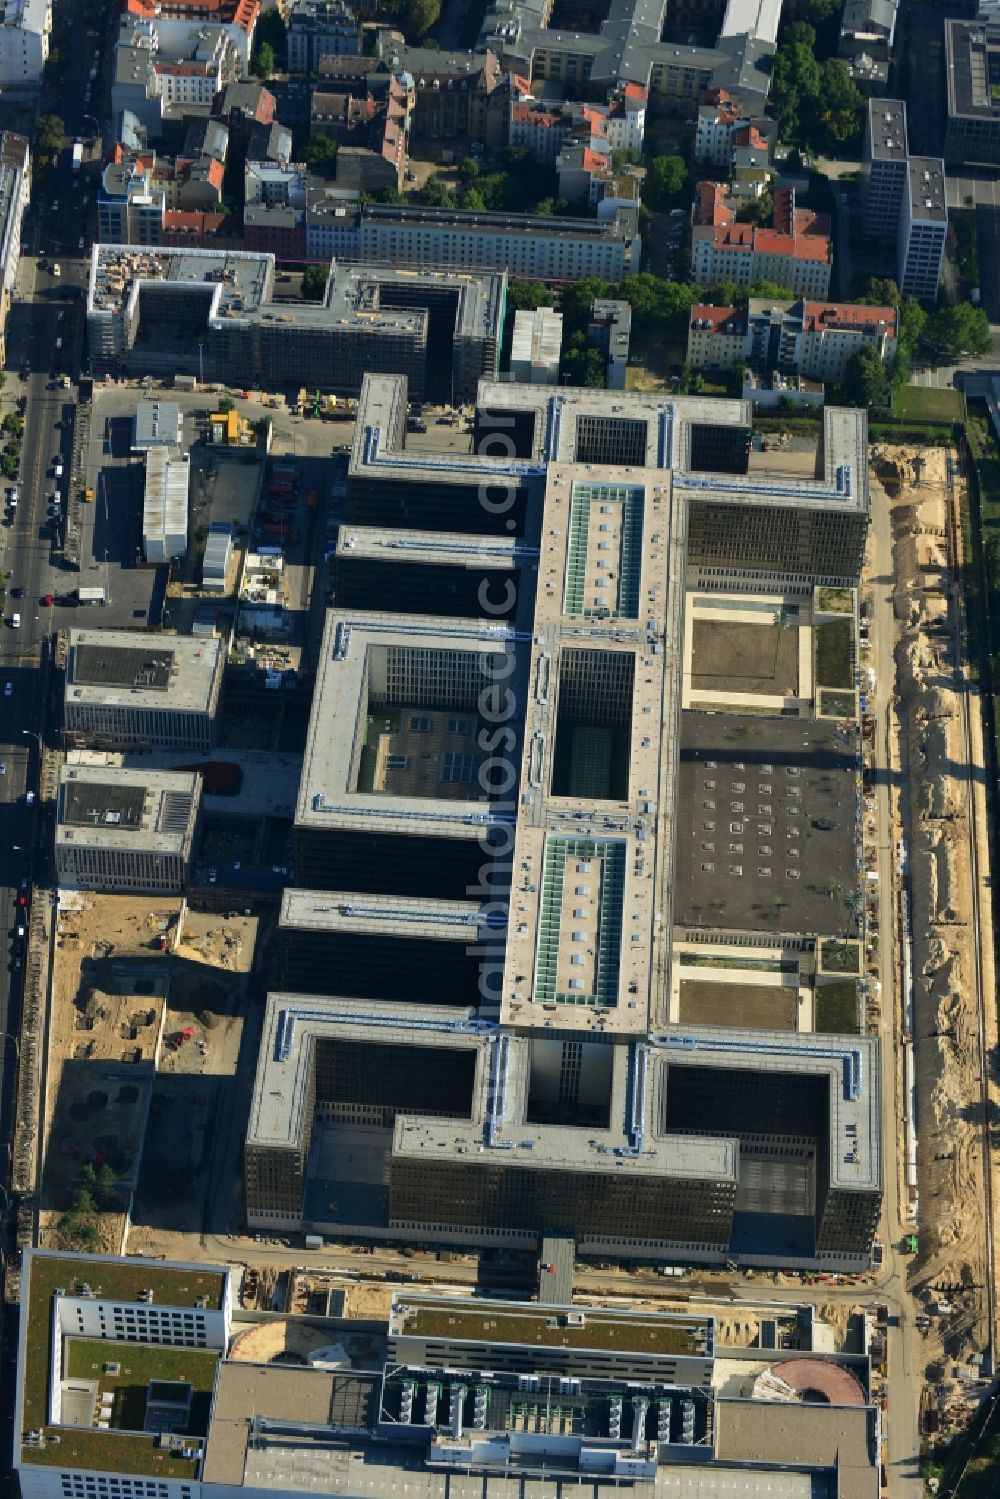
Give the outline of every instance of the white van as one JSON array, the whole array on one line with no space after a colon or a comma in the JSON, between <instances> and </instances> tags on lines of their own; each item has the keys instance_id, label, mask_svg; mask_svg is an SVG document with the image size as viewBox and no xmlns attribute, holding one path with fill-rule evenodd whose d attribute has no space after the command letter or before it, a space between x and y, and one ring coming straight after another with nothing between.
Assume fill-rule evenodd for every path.
<instances>
[{"instance_id":1,"label":"white van","mask_svg":"<svg viewBox=\"0 0 1000 1499\"><path fill-rule=\"evenodd\" d=\"M11 622L12 628L20 628L21 621L21 617L19 613L13 613Z\"/></svg>"},{"instance_id":2,"label":"white van","mask_svg":"<svg viewBox=\"0 0 1000 1499\"><path fill-rule=\"evenodd\" d=\"M55 342L55 346L56 350L61 350L63 346L63 342L62 337L57 337Z\"/></svg>"}]
</instances>

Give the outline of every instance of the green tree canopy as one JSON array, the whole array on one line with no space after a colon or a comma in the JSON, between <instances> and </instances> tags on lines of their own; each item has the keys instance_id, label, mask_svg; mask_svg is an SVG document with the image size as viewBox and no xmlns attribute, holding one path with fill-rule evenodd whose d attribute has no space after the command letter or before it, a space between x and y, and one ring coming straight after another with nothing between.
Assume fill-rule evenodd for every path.
<instances>
[{"instance_id":1,"label":"green tree canopy","mask_svg":"<svg viewBox=\"0 0 1000 1499\"><path fill-rule=\"evenodd\" d=\"M605 361L602 352L590 343L583 332L577 331L572 336L563 354L561 366L563 376L573 385L594 388L603 388L605 381Z\"/></svg>"},{"instance_id":2,"label":"green tree canopy","mask_svg":"<svg viewBox=\"0 0 1000 1499\"><path fill-rule=\"evenodd\" d=\"M553 293L544 283L536 281L511 281L508 286L507 297L507 310L533 310L539 307L552 305Z\"/></svg>"},{"instance_id":3,"label":"green tree canopy","mask_svg":"<svg viewBox=\"0 0 1000 1499\"><path fill-rule=\"evenodd\" d=\"M682 157L678 155L655 157L648 165L641 193L642 202L650 211L663 211L670 208L687 181L687 169Z\"/></svg>"},{"instance_id":4,"label":"green tree canopy","mask_svg":"<svg viewBox=\"0 0 1000 1499\"><path fill-rule=\"evenodd\" d=\"M330 177L336 177L336 159L338 147L337 141L323 131L314 131L302 149L302 160L317 173Z\"/></svg>"},{"instance_id":5,"label":"green tree canopy","mask_svg":"<svg viewBox=\"0 0 1000 1499\"><path fill-rule=\"evenodd\" d=\"M405 23L407 31L418 38L424 37L436 24L441 14L441 0L407 0L405 11Z\"/></svg>"},{"instance_id":6,"label":"green tree canopy","mask_svg":"<svg viewBox=\"0 0 1000 1499\"><path fill-rule=\"evenodd\" d=\"M276 69L276 56L273 46L265 40L255 50L255 54L252 63L252 70L256 77L265 81L271 79Z\"/></svg>"},{"instance_id":7,"label":"green tree canopy","mask_svg":"<svg viewBox=\"0 0 1000 1499\"><path fill-rule=\"evenodd\" d=\"M934 352L956 358L966 355L982 355L989 352L992 343L987 313L980 307L976 307L969 303L961 302L933 313L927 320L924 332L924 340Z\"/></svg>"},{"instance_id":8,"label":"green tree canopy","mask_svg":"<svg viewBox=\"0 0 1000 1499\"><path fill-rule=\"evenodd\" d=\"M35 132L35 143L36 151L46 156L51 156L60 150L62 140L65 133L65 127L63 119L52 113L39 116Z\"/></svg>"},{"instance_id":9,"label":"green tree canopy","mask_svg":"<svg viewBox=\"0 0 1000 1499\"><path fill-rule=\"evenodd\" d=\"M870 347L862 347L849 359L837 396L839 404L865 408L874 413L885 413L891 408L892 391L888 373L876 350Z\"/></svg>"},{"instance_id":10,"label":"green tree canopy","mask_svg":"<svg viewBox=\"0 0 1000 1499\"><path fill-rule=\"evenodd\" d=\"M302 295L304 299L311 301L321 301L324 296L329 273L329 266L313 264L306 267L302 280Z\"/></svg>"}]
</instances>

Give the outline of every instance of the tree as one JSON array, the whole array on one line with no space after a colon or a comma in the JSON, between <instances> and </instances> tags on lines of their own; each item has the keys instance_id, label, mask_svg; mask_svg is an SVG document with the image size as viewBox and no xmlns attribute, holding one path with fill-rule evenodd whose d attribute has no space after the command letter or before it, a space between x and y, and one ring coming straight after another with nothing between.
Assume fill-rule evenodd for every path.
<instances>
[{"instance_id":1,"label":"tree","mask_svg":"<svg viewBox=\"0 0 1000 1499\"><path fill-rule=\"evenodd\" d=\"M318 173L330 177L335 177L338 142L324 131L315 131L309 138L302 150L302 158L308 166Z\"/></svg>"},{"instance_id":2,"label":"tree","mask_svg":"<svg viewBox=\"0 0 1000 1499\"><path fill-rule=\"evenodd\" d=\"M267 42L263 42L256 48L252 66L252 70L256 77L265 81L271 79L275 71L276 65L276 58L273 46Z\"/></svg>"},{"instance_id":3,"label":"tree","mask_svg":"<svg viewBox=\"0 0 1000 1499\"><path fill-rule=\"evenodd\" d=\"M870 347L862 347L848 361L837 397L839 404L865 408L876 413L887 412L891 406L892 391L887 371L876 350Z\"/></svg>"},{"instance_id":4,"label":"tree","mask_svg":"<svg viewBox=\"0 0 1000 1499\"><path fill-rule=\"evenodd\" d=\"M562 358L562 373L569 383L573 385L594 388L603 388L605 383L605 359L600 350L588 342L586 335L581 332L575 332Z\"/></svg>"},{"instance_id":5,"label":"tree","mask_svg":"<svg viewBox=\"0 0 1000 1499\"><path fill-rule=\"evenodd\" d=\"M728 280L717 283L706 290L705 299L707 304L719 307L736 306L742 291L734 281ZM742 293L745 300L747 292Z\"/></svg>"},{"instance_id":6,"label":"tree","mask_svg":"<svg viewBox=\"0 0 1000 1499\"><path fill-rule=\"evenodd\" d=\"M287 61L287 36L286 27L279 10L276 6L275 8L262 9L255 28L254 37L255 47L258 51L266 45L270 47L276 62L279 58L284 65Z\"/></svg>"},{"instance_id":7,"label":"tree","mask_svg":"<svg viewBox=\"0 0 1000 1499\"><path fill-rule=\"evenodd\" d=\"M663 211L670 208L687 181L687 169L683 159L679 154L654 158L648 165L641 195L643 204L652 211Z\"/></svg>"},{"instance_id":8,"label":"tree","mask_svg":"<svg viewBox=\"0 0 1000 1499\"><path fill-rule=\"evenodd\" d=\"M897 283L891 278L870 277L867 282L865 295L858 299L862 304L880 306L897 306L901 299Z\"/></svg>"},{"instance_id":9,"label":"tree","mask_svg":"<svg viewBox=\"0 0 1000 1499\"><path fill-rule=\"evenodd\" d=\"M405 15L406 29L418 38L425 36L437 23L441 12L441 0L407 0Z\"/></svg>"},{"instance_id":10,"label":"tree","mask_svg":"<svg viewBox=\"0 0 1000 1499\"><path fill-rule=\"evenodd\" d=\"M227 396L223 396L217 403L217 410L222 414L227 414L235 409L235 403L233 399Z\"/></svg>"},{"instance_id":11,"label":"tree","mask_svg":"<svg viewBox=\"0 0 1000 1499\"><path fill-rule=\"evenodd\" d=\"M314 301L320 301L324 298L329 272L329 265L313 265L306 266L302 281L302 295L305 300Z\"/></svg>"},{"instance_id":12,"label":"tree","mask_svg":"<svg viewBox=\"0 0 1000 1499\"><path fill-rule=\"evenodd\" d=\"M793 296L792 289L767 280L759 280L751 284L746 297L769 298L775 300L790 300Z\"/></svg>"},{"instance_id":13,"label":"tree","mask_svg":"<svg viewBox=\"0 0 1000 1499\"><path fill-rule=\"evenodd\" d=\"M516 311L521 310L533 310L543 306L551 305L553 293L544 283L536 281L513 281L508 284L507 299L507 309Z\"/></svg>"},{"instance_id":14,"label":"tree","mask_svg":"<svg viewBox=\"0 0 1000 1499\"><path fill-rule=\"evenodd\" d=\"M752 200L737 211L736 221L760 225L769 221L773 214L773 197L770 191L766 190L757 199Z\"/></svg>"},{"instance_id":15,"label":"tree","mask_svg":"<svg viewBox=\"0 0 1000 1499\"><path fill-rule=\"evenodd\" d=\"M454 194L444 179L436 175L430 175L419 195L422 202L429 206L441 207L450 206L454 200Z\"/></svg>"},{"instance_id":16,"label":"tree","mask_svg":"<svg viewBox=\"0 0 1000 1499\"><path fill-rule=\"evenodd\" d=\"M968 303L958 303L953 306L944 308L929 317L924 330L924 339L931 349L938 353L957 359L965 355L983 355L990 351L992 342L987 314L981 307L975 307Z\"/></svg>"}]
</instances>

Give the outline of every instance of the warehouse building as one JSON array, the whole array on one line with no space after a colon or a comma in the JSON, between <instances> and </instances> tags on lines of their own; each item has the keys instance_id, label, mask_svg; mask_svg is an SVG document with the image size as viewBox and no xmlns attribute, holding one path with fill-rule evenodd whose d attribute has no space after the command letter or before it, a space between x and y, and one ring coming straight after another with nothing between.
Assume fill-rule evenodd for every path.
<instances>
[{"instance_id":1,"label":"warehouse building","mask_svg":"<svg viewBox=\"0 0 1000 1499\"><path fill-rule=\"evenodd\" d=\"M165 446L155 446L147 449L145 471L143 509L143 550L146 561L151 565L160 565L185 555L188 543L188 502L190 479L190 454L173 451Z\"/></svg>"},{"instance_id":2,"label":"warehouse building","mask_svg":"<svg viewBox=\"0 0 1000 1499\"><path fill-rule=\"evenodd\" d=\"M63 764L60 775L55 832L56 867L60 885L124 893L180 894L188 879L200 815L201 777L192 772L99 767Z\"/></svg>"},{"instance_id":3,"label":"warehouse building","mask_svg":"<svg viewBox=\"0 0 1000 1499\"><path fill-rule=\"evenodd\" d=\"M244 384L251 378L265 387L299 384L356 396L366 371L404 373L416 395L423 394L427 379L447 380L456 400L473 400L479 378L496 376L506 300L506 276L503 271L406 268L407 256L393 251L383 265L333 263L322 303L275 303L274 255L236 252L139 248L109 244L93 246L87 302L88 339L99 371L188 372L201 378Z\"/></svg>"},{"instance_id":4,"label":"warehouse building","mask_svg":"<svg viewBox=\"0 0 1000 1499\"><path fill-rule=\"evenodd\" d=\"M145 634L123 630L71 629L64 694L64 737L68 745L116 749L149 747L205 751L214 743L225 661L221 640L215 639Z\"/></svg>"}]
</instances>

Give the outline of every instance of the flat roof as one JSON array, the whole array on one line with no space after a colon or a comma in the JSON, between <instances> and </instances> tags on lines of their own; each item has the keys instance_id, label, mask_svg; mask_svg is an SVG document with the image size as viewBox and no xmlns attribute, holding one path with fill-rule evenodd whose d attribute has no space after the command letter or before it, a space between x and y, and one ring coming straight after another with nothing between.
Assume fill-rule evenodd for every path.
<instances>
[{"instance_id":1,"label":"flat roof","mask_svg":"<svg viewBox=\"0 0 1000 1499\"><path fill-rule=\"evenodd\" d=\"M847 936L853 932L853 916L843 897L859 885L856 823L860 798L856 736L837 721L689 710L682 713L674 873L674 925L788 932L803 935Z\"/></svg>"},{"instance_id":2,"label":"flat roof","mask_svg":"<svg viewBox=\"0 0 1000 1499\"><path fill-rule=\"evenodd\" d=\"M29 1446L22 1438L31 1430L53 1431L47 1424L54 1334L54 1303L59 1295L87 1295L96 1301L138 1303L141 1291L152 1290L155 1305L160 1308L192 1309L205 1297L210 1310L219 1311L225 1306L230 1272L203 1265L193 1265L26 1249L22 1267L21 1332L18 1356L18 1399L15 1418L18 1422L20 1462L40 1465L128 1472L164 1477L196 1478L201 1444L194 1438L183 1443L197 1450L194 1459L183 1458L159 1446L155 1435L126 1431L117 1432L61 1426L58 1431L60 1442Z\"/></svg>"},{"instance_id":3,"label":"flat roof","mask_svg":"<svg viewBox=\"0 0 1000 1499\"><path fill-rule=\"evenodd\" d=\"M908 184L911 220L929 222L947 226L948 212L944 161L936 158L911 156L908 160Z\"/></svg>"},{"instance_id":4,"label":"flat roof","mask_svg":"<svg viewBox=\"0 0 1000 1499\"><path fill-rule=\"evenodd\" d=\"M184 852L189 841L193 817L201 792L201 777L195 772L90 767L63 763L60 770L56 833L56 846L114 848L167 854Z\"/></svg>"},{"instance_id":5,"label":"flat roof","mask_svg":"<svg viewBox=\"0 0 1000 1499\"><path fill-rule=\"evenodd\" d=\"M849 1473L856 1487L849 1489L852 1496L878 1496L879 1486L876 1412L870 1407L843 1406L839 1407L811 1403L721 1399L716 1402L717 1457L721 1461L774 1465L803 1464Z\"/></svg>"},{"instance_id":6,"label":"flat roof","mask_svg":"<svg viewBox=\"0 0 1000 1499\"><path fill-rule=\"evenodd\" d=\"M163 709L209 713L217 680L223 666L222 641L216 638L141 633L123 630L71 629L65 691L66 704Z\"/></svg>"},{"instance_id":7,"label":"flat roof","mask_svg":"<svg viewBox=\"0 0 1000 1499\"><path fill-rule=\"evenodd\" d=\"M457 533L400 530L354 525L349 522L339 527L337 543L338 558L352 557L362 559L411 562L429 566L459 566L474 570L486 568L504 570L514 568L523 557L538 557L538 548L504 537L480 537Z\"/></svg>"},{"instance_id":8,"label":"flat roof","mask_svg":"<svg viewBox=\"0 0 1000 1499\"><path fill-rule=\"evenodd\" d=\"M335 1428L361 1431L374 1427L377 1414L380 1373L338 1372L276 1364L262 1365L228 1361L220 1368L201 1481L211 1484L298 1488L283 1469L281 1478L267 1460L267 1441L263 1456L267 1469L266 1476L255 1473L255 1454L251 1441L257 1419L275 1424L279 1431L284 1422L294 1428ZM319 1450L330 1456L326 1432L301 1430L296 1445L300 1447L315 1439Z\"/></svg>"},{"instance_id":9,"label":"flat roof","mask_svg":"<svg viewBox=\"0 0 1000 1499\"><path fill-rule=\"evenodd\" d=\"M868 102L868 130L872 159L905 162L908 154L908 145L905 103L901 100L873 98Z\"/></svg>"},{"instance_id":10,"label":"flat roof","mask_svg":"<svg viewBox=\"0 0 1000 1499\"><path fill-rule=\"evenodd\" d=\"M481 211L467 211L450 208L436 208L408 203L399 205L367 202L361 208L361 225L363 234L365 224L396 224L401 230L434 228L459 233L519 234L534 237L579 240L615 241L634 237L635 228L624 229L621 214L612 219L571 218L567 216Z\"/></svg>"},{"instance_id":11,"label":"flat roof","mask_svg":"<svg viewBox=\"0 0 1000 1499\"><path fill-rule=\"evenodd\" d=\"M325 997L279 992L268 994L246 1138L249 1145L295 1147L308 1138L311 1122L304 1114L314 1062L313 1049L318 1039L368 1040L375 1044L401 1044L486 1052L491 1028L478 1023L474 1011L442 1006L394 1006L346 997Z\"/></svg>"},{"instance_id":12,"label":"flat roof","mask_svg":"<svg viewBox=\"0 0 1000 1499\"><path fill-rule=\"evenodd\" d=\"M668 1312L645 1312L572 1306L559 1307L524 1302L514 1306L493 1302L483 1305L448 1299L415 1297L404 1292L394 1297L389 1318L389 1336L505 1345L518 1344L530 1346L626 1352L655 1356L703 1356L711 1347L715 1330L712 1317Z\"/></svg>"},{"instance_id":13,"label":"flat roof","mask_svg":"<svg viewBox=\"0 0 1000 1499\"><path fill-rule=\"evenodd\" d=\"M480 903L401 896L384 896L332 891L316 891L286 887L281 900L279 924L283 929L348 932L375 937L419 937L429 940L468 944L477 940L482 919Z\"/></svg>"},{"instance_id":14,"label":"flat roof","mask_svg":"<svg viewBox=\"0 0 1000 1499\"><path fill-rule=\"evenodd\" d=\"M355 776L357 743L369 711L370 653L428 652L475 657L477 671L484 652L502 652L514 643L517 632L505 626L446 617L396 615L328 609L320 652L295 819L296 825L320 829L351 828L459 838L479 838L496 819L483 797L447 799L358 791ZM420 703L405 704L415 710Z\"/></svg>"},{"instance_id":15,"label":"flat roof","mask_svg":"<svg viewBox=\"0 0 1000 1499\"><path fill-rule=\"evenodd\" d=\"M997 91L997 80L1000 67L1000 22L996 18L972 20L945 19L945 45L949 116L967 117L1000 122L1000 95Z\"/></svg>"}]
</instances>

